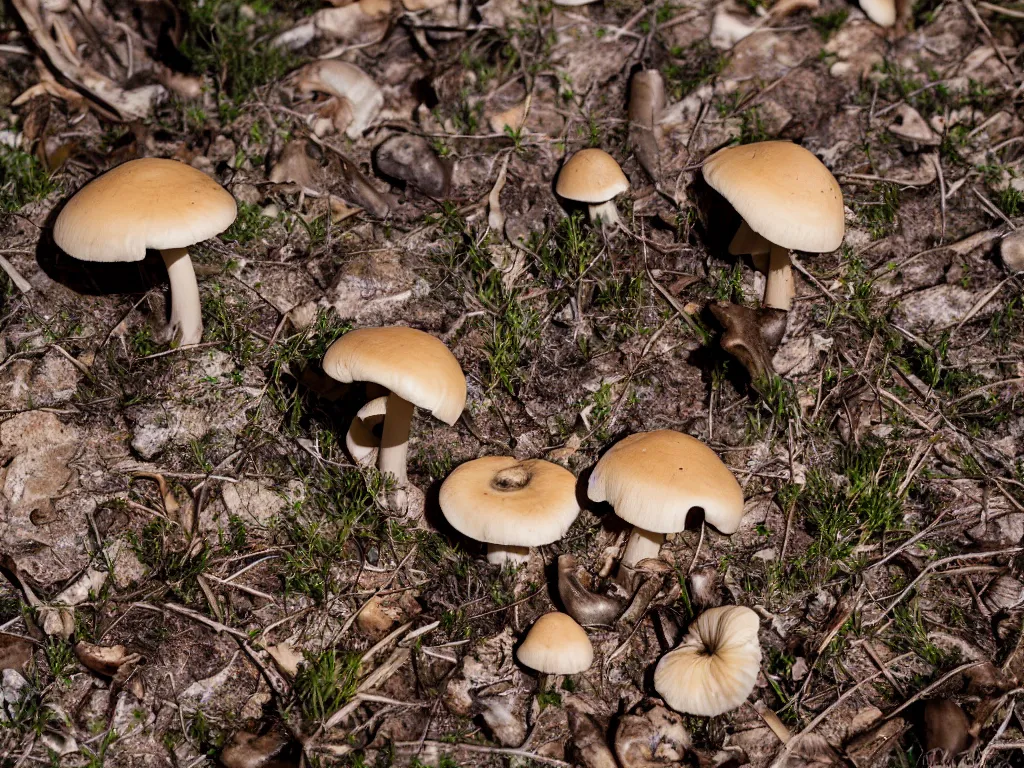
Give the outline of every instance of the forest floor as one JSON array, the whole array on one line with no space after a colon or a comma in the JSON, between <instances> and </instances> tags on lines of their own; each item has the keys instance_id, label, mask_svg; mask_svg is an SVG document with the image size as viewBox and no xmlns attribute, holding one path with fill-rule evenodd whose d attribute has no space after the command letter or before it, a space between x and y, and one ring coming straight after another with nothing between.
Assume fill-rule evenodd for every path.
<instances>
[{"instance_id":1,"label":"forest floor","mask_svg":"<svg viewBox=\"0 0 1024 768\"><path fill-rule=\"evenodd\" d=\"M534 0L494 0L366 15L334 40L313 23L316 0L188 0L182 4L17 2L0 17L0 372L0 766L566 765L606 768L613 744L623 768L688 764L924 766L917 714L925 698L948 697L962 705L972 728L964 765L1020 765L1024 733L1024 278L1000 258L1000 239L1024 223L1024 6L957 0L919 2L899 34L870 23L857 6L838 0L773 16L756 0L723 3L617 0L564 9ZM632 431L674 428L707 442L743 485L747 512L737 534L687 530L666 543L663 591L631 620L590 630L596 661L588 672L545 685L514 660L513 649L536 616L559 607L554 561L571 552L600 589L626 530L609 509L588 504L564 540L541 548L520 570L488 566L480 546L447 529L436 508L437 487L455 465L486 454L549 458L583 476L603 450ZM721 350L711 302L759 303L764 276L725 250L739 218L701 182L699 163L721 145L779 138L798 142L819 156L843 186L848 233L839 252L798 256L797 296L773 364L780 377L755 389L741 364ZM88 180L115 164L139 156L175 157L211 174L239 200L239 218L225 234L194 249L206 330L198 347L169 349L155 340L166 315L166 273L159 257L136 264L86 264L56 250L49 232L58 208ZM470 383L466 415L452 428L418 412L411 437L410 480L423 494L409 519L388 514L378 478L351 465L342 438L366 390L330 382L319 368L326 347L348 327L409 323L446 341ZM719 718L682 717L691 745L622 742L631 712L657 731L651 669L697 612L690 575L713 575L713 600L750 606L761 616L762 673L747 704ZM627 232L603 233L553 194L553 180L568 154L592 145L612 153L632 183L617 202ZM359 65L383 88L383 111L361 136L311 130L341 119L337 104L301 91L295 69L331 53ZM626 112L630 74L645 67L663 74L668 100L657 129L657 188L635 158ZM373 149L397 132L424 137L444 171L442 200L428 194L437 165L420 151L404 185L381 178ZM45 66L20 10L36 12L83 61ZM89 93L95 72L121 89L101 106ZM730 26L721 14L758 28L740 41L722 39ZM288 49L274 40L297 25L305 36ZM141 106L127 96L142 91L161 97ZM508 112L529 100L524 126ZM501 175L499 207L487 202Z\"/></svg>"}]
</instances>

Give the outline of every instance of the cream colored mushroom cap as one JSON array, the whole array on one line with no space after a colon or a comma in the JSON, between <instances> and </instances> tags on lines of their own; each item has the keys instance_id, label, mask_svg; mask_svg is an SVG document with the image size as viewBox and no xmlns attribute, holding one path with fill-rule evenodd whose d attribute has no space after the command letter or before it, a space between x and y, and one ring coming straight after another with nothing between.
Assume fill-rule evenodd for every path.
<instances>
[{"instance_id":1,"label":"cream colored mushroom cap","mask_svg":"<svg viewBox=\"0 0 1024 768\"><path fill-rule=\"evenodd\" d=\"M146 158L127 162L103 174L87 184L63 207L54 224L54 240L62 250L77 259L98 262L126 262L144 260L147 249L186 248L215 236L229 227L237 215L235 199L213 179L189 165L169 159Z\"/></svg>"},{"instance_id":2,"label":"cream colored mushroom cap","mask_svg":"<svg viewBox=\"0 0 1024 768\"><path fill-rule=\"evenodd\" d=\"M654 686L669 706L678 712L703 716L715 716L739 707L752 691L760 668L761 652L758 637L759 621L756 612L742 606L724 606L711 609L701 614L691 626L688 633L680 645L660 659L655 669Z\"/></svg>"},{"instance_id":3,"label":"cream colored mushroom cap","mask_svg":"<svg viewBox=\"0 0 1024 768\"><path fill-rule=\"evenodd\" d=\"M845 230L843 198L839 184L825 166L809 150L787 141L769 141L721 149L706 160L703 166L703 175L708 184L729 201L752 229L772 243L787 249L820 253L836 250L841 245Z\"/></svg>"},{"instance_id":4,"label":"cream colored mushroom cap","mask_svg":"<svg viewBox=\"0 0 1024 768\"><path fill-rule=\"evenodd\" d=\"M517 657L521 663L530 668L546 674L575 674L584 671L590 667L593 661L593 647L584 629L569 616L559 612L550 612L540 617L533 625L517 651Z\"/></svg>"},{"instance_id":5,"label":"cream colored mushroom cap","mask_svg":"<svg viewBox=\"0 0 1024 768\"><path fill-rule=\"evenodd\" d=\"M661 533L679 532L685 528L688 514L693 507L703 508L706 521L724 534L736 532L743 514L743 494L737 480L716 454L699 440L672 430L660 430L628 436L610 448L595 465L589 480L588 495L593 501L610 503L619 517L645 530Z\"/></svg>"},{"instance_id":6,"label":"cream colored mushroom cap","mask_svg":"<svg viewBox=\"0 0 1024 768\"><path fill-rule=\"evenodd\" d=\"M859 5L869 19L876 24L883 27L890 27L894 25L896 21L896 9L895 0L859 0Z\"/></svg>"},{"instance_id":7,"label":"cream colored mushroom cap","mask_svg":"<svg viewBox=\"0 0 1024 768\"><path fill-rule=\"evenodd\" d=\"M418 407L429 410L438 419L450 425L456 422L464 409L467 393L465 376L456 358L440 340L424 332L406 327L393 326L353 330L345 334L332 344L324 357L323 370L332 378L345 383L356 381L371 382L381 385Z\"/></svg>"},{"instance_id":8,"label":"cream colored mushroom cap","mask_svg":"<svg viewBox=\"0 0 1024 768\"><path fill-rule=\"evenodd\" d=\"M629 182L618 164L610 154L598 148L588 148L576 152L564 165L559 173L556 188L557 194L569 200L591 204L598 204L606 202L629 189Z\"/></svg>"},{"instance_id":9,"label":"cream colored mushroom cap","mask_svg":"<svg viewBox=\"0 0 1024 768\"><path fill-rule=\"evenodd\" d=\"M467 462L455 469L443 483L439 492L439 505L449 523L461 533L477 541L504 546L538 546L555 542L563 536L580 512L575 492L576 478L570 471L554 463L537 459L520 461L512 457L490 456Z\"/></svg>"}]
</instances>

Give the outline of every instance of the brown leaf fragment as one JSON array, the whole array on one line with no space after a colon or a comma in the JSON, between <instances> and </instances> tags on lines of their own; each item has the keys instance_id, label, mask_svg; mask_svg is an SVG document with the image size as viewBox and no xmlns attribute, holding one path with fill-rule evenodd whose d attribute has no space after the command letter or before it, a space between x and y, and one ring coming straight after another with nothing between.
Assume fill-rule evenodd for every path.
<instances>
[{"instance_id":1,"label":"brown leaf fragment","mask_svg":"<svg viewBox=\"0 0 1024 768\"><path fill-rule=\"evenodd\" d=\"M382 219L387 217L390 212L391 206L387 196L377 191L362 173L356 164L347 158L340 156L342 176L340 189L338 195L362 208L375 217Z\"/></svg>"},{"instance_id":2,"label":"brown leaf fragment","mask_svg":"<svg viewBox=\"0 0 1024 768\"><path fill-rule=\"evenodd\" d=\"M858 735L845 744L846 755L857 768L866 768L886 763L886 757L899 742L900 737L907 727L906 723L902 718L897 717L885 721L866 732Z\"/></svg>"},{"instance_id":3,"label":"brown leaf fragment","mask_svg":"<svg viewBox=\"0 0 1024 768\"><path fill-rule=\"evenodd\" d=\"M657 182L660 176L660 158L656 132L656 127L666 101L664 83L661 73L657 69L637 71L630 80L630 95L628 109L629 131L630 142L638 161L653 181Z\"/></svg>"},{"instance_id":4,"label":"brown leaf fragment","mask_svg":"<svg viewBox=\"0 0 1024 768\"><path fill-rule=\"evenodd\" d=\"M245 731L237 731L232 737L221 753L219 763L226 768L286 768L299 765L298 759L286 759L282 756L289 745L289 740L282 734L273 731L261 736Z\"/></svg>"},{"instance_id":5,"label":"brown leaf fragment","mask_svg":"<svg viewBox=\"0 0 1024 768\"><path fill-rule=\"evenodd\" d=\"M307 141L300 139L289 142L283 149L279 158L271 170L268 180L276 184L295 184L303 190L316 190L318 186L315 178L313 161L308 152L309 145Z\"/></svg>"},{"instance_id":6,"label":"brown leaf fragment","mask_svg":"<svg viewBox=\"0 0 1024 768\"><path fill-rule=\"evenodd\" d=\"M79 661L88 669L104 677L114 677L123 665L135 663L142 657L138 654L129 654L123 645L105 646L97 645L84 641L79 641L74 647L74 652Z\"/></svg>"},{"instance_id":7,"label":"brown leaf fragment","mask_svg":"<svg viewBox=\"0 0 1024 768\"><path fill-rule=\"evenodd\" d=\"M389 138L377 147L374 157L377 168L383 174L434 198L443 197L446 191L448 180L446 171L430 144L425 138L411 134L398 134Z\"/></svg>"},{"instance_id":8,"label":"brown leaf fragment","mask_svg":"<svg viewBox=\"0 0 1024 768\"><path fill-rule=\"evenodd\" d=\"M23 672L32 660L33 652L33 644L28 639L5 633L0 633L0 671L10 669Z\"/></svg>"},{"instance_id":9,"label":"brown leaf fragment","mask_svg":"<svg viewBox=\"0 0 1024 768\"><path fill-rule=\"evenodd\" d=\"M621 600L613 597L592 592L582 585L577 574L577 562L574 556L566 554L558 558L558 586L559 594L568 614L583 626L594 625L612 625L622 613L625 606Z\"/></svg>"},{"instance_id":10,"label":"brown leaf fragment","mask_svg":"<svg viewBox=\"0 0 1024 768\"><path fill-rule=\"evenodd\" d=\"M618 768L615 758L608 744L605 731L591 715L571 706L568 710L568 721L572 736L572 747L579 762L586 768Z\"/></svg>"},{"instance_id":11,"label":"brown leaf fragment","mask_svg":"<svg viewBox=\"0 0 1024 768\"><path fill-rule=\"evenodd\" d=\"M777 346L785 332L787 312L772 308L754 309L726 302L715 302L709 306L712 313L724 329L719 343L723 350L737 358L755 382L766 380L775 375L772 359L772 347Z\"/></svg>"}]
</instances>

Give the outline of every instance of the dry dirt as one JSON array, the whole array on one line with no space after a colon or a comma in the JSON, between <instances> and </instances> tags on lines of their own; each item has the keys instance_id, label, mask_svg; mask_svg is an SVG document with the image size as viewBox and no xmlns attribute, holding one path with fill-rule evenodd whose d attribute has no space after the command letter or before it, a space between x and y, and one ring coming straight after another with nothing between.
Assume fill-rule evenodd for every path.
<instances>
[{"instance_id":1,"label":"dry dirt","mask_svg":"<svg viewBox=\"0 0 1024 768\"><path fill-rule=\"evenodd\" d=\"M948 697L965 710L971 728L963 765L1021 765L1024 740L1024 458L1024 243L1009 234L1024 223L1024 6L960 0L921 0L895 30L882 30L842 0L772 14L758 3L609 1L567 9L516 0L398 6L327 35L315 1L70 4L17 1L0 21L0 332L0 766L561 765L922 765L921 701ZM566 465L583 480L601 452L628 433L663 428L679 429L712 445L744 486L746 518L732 537L696 525L664 546L653 599L614 625L590 628L596 662L586 674L546 681L516 663L512 651L536 616L559 607L556 558L571 552L599 590L626 532L611 510L588 503L567 536L516 571L495 569L437 513L437 487L454 465L482 455L540 456ZM721 350L712 301L758 305L765 279L725 249L739 218L700 181L699 162L722 145L776 138L797 141L822 159L843 186L848 234L840 252L799 256L796 300L773 364L780 377L754 388L742 365ZM159 258L123 265L86 264L56 250L49 231L58 208L87 180L119 162L141 156L175 157L211 174L241 202L234 228L194 250L207 330L200 346L170 350L154 341L166 314L166 274ZM410 453L414 520L389 516L379 478L355 469L344 452L344 430L370 392L327 380L318 366L326 347L348 327L407 323L443 338L463 365L470 386L466 415L452 429L418 413ZM762 672L747 704L721 717L668 719L651 685L652 668L703 606L720 602L750 605L761 617ZM552 192L560 163L583 146L601 146L620 162L632 186L617 202L627 232L603 234ZM346 136L347 110L301 89L296 69L322 55L338 55L364 69L383 89L383 108L364 132ZM661 71L669 98L657 127L656 186L638 162L626 114L630 75L643 68ZM76 56L42 53L25 17L47 18ZM723 40L727 17L759 28L741 41ZM409 151L376 152L391 135L424 138ZM530 100L522 130L505 129L508 113ZM711 578L710 589L694 593L693 573ZM500 209L487 200L501 174Z\"/></svg>"}]
</instances>

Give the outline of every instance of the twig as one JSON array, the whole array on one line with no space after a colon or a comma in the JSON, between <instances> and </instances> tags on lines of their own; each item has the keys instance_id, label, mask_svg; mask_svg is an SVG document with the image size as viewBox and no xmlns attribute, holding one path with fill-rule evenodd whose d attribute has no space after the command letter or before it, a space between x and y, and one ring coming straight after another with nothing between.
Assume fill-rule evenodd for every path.
<instances>
[{"instance_id":1,"label":"twig","mask_svg":"<svg viewBox=\"0 0 1024 768\"><path fill-rule=\"evenodd\" d=\"M0 255L0 267L10 278L16 287L23 293L27 293L32 290L32 286L4 256Z\"/></svg>"},{"instance_id":2,"label":"twig","mask_svg":"<svg viewBox=\"0 0 1024 768\"><path fill-rule=\"evenodd\" d=\"M468 744L459 742L453 743L426 740L422 742L397 742L393 745L398 749L404 751L417 751L424 746L441 749L460 749L471 753L505 755L524 758L533 761L562 768L573 768L571 763L519 749Z\"/></svg>"},{"instance_id":3,"label":"twig","mask_svg":"<svg viewBox=\"0 0 1024 768\"><path fill-rule=\"evenodd\" d=\"M971 668L972 668L988 662L984 659L965 663L955 668L940 678L917 693L887 715L886 714L885 719L890 719L901 712L915 702L940 686L951 678Z\"/></svg>"}]
</instances>

